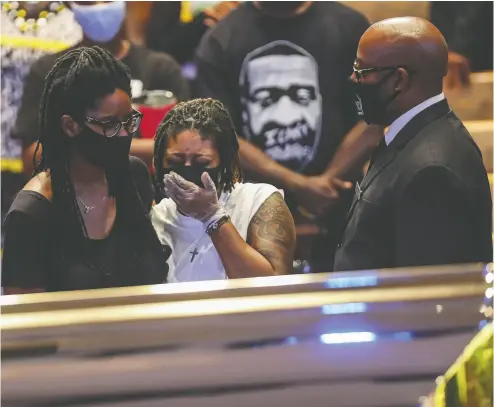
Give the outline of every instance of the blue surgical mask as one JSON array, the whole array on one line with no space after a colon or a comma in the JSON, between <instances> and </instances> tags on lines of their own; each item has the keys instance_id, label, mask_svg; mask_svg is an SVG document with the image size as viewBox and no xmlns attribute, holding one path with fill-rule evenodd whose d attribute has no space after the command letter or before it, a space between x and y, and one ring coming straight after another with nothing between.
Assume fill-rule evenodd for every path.
<instances>
[{"instance_id":1,"label":"blue surgical mask","mask_svg":"<svg viewBox=\"0 0 494 407\"><path fill-rule=\"evenodd\" d=\"M85 36L90 40L97 43L102 43L109 42L117 35L124 20L126 12L126 6L124 1L115 1L113 2L103 3L92 5L82 5L71 3L71 9L74 14L74 18L81 26Z\"/></svg>"}]
</instances>

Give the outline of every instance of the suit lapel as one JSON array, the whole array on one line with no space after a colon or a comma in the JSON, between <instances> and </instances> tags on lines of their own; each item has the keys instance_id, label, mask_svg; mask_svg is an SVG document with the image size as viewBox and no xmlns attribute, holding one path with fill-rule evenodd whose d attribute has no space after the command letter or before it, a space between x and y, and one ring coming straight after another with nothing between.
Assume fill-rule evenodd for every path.
<instances>
[{"instance_id":1,"label":"suit lapel","mask_svg":"<svg viewBox=\"0 0 494 407\"><path fill-rule=\"evenodd\" d=\"M419 113L409 122L405 126L396 136L394 140L389 144L384 153L379 156L373 164L364 178L361 184L356 183L355 194L349 211L347 215L347 222L351 217L355 207L360 198L363 193L376 178L396 157L399 150L403 149L410 139L427 125L433 121L447 114L450 110L449 106L446 99L433 105Z\"/></svg>"},{"instance_id":2,"label":"suit lapel","mask_svg":"<svg viewBox=\"0 0 494 407\"><path fill-rule=\"evenodd\" d=\"M393 161L396 156L396 150L388 146L385 151L382 155L378 157L362 181L360 188L362 193L364 191L373 180L374 180L377 175L381 172Z\"/></svg>"},{"instance_id":3,"label":"suit lapel","mask_svg":"<svg viewBox=\"0 0 494 407\"><path fill-rule=\"evenodd\" d=\"M353 213L354 208L356 204L360 198L360 186L358 182L356 184L355 191L351 205L346 217L347 221L347 223Z\"/></svg>"},{"instance_id":4,"label":"suit lapel","mask_svg":"<svg viewBox=\"0 0 494 407\"><path fill-rule=\"evenodd\" d=\"M363 179L361 183L356 182L354 197L351 205L347 215L348 220L351 216L355 206L360 199L362 194L367 187L371 182L385 167L391 163L394 158L396 154L395 150L391 149L388 146L386 149L374 162Z\"/></svg>"},{"instance_id":5,"label":"suit lapel","mask_svg":"<svg viewBox=\"0 0 494 407\"><path fill-rule=\"evenodd\" d=\"M420 130L432 122L448 113L450 109L446 100L443 100L422 111L409 121L402 130L398 133L394 139L388 146L385 153L380 156L376 161L364 178L361 185L361 192L364 192L380 173L396 158L398 151L404 148L407 143L411 140L413 136L420 132Z\"/></svg>"},{"instance_id":6,"label":"suit lapel","mask_svg":"<svg viewBox=\"0 0 494 407\"><path fill-rule=\"evenodd\" d=\"M377 160L375 162L366 175L360 185L357 181L356 185L353 200L347 215L347 220L351 217L356 204L360 199L363 192L368 186L373 179L395 158L396 152L388 148L384 154Z\"/></svg>"}]
</instances>

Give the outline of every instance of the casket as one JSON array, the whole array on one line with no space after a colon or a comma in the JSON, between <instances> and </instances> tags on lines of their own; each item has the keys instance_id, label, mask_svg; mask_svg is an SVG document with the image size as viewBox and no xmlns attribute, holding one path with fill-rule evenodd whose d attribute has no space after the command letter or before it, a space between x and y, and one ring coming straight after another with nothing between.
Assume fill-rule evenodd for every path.
<instances>
[{"instance_id":1,"label":"casket","mask_svg":"<svg viewBox=\"0 0 494 407\"><path fill-rule=\"evenodd\" d=\"M277 277L175 284L129 288L2 297L2 406L153 407L244 407L259 406L412 407L435 388L437 377L442 376L478 331L492 316L492 265L462 265Z\"/></svg>"}]
</instances>

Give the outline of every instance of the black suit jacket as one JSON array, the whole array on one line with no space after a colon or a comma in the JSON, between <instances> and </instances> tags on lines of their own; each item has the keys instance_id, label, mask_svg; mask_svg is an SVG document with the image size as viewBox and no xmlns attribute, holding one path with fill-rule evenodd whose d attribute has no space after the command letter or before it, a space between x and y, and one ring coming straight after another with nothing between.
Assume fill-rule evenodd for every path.
<instances>
[{"instance_id":1,"label":"black suit jacket","mask_svg":"<svg viewBox=\"0 0 494 407\"><path fill-rule=\"evenodd\" d=\"M471 262L487 262L493 260L492 229L492 199L488 179L479 149L462 123L444 100L426 109L413 118L378 157L356 191L348 216L346 228L336 254L335 267L336 271Z\"/></svg>"}]
</instances>

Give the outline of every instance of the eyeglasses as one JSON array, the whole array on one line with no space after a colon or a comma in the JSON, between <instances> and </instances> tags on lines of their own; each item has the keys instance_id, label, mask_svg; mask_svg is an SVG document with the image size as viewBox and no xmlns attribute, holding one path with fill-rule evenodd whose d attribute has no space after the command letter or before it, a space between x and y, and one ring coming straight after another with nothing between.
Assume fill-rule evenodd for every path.
<instances>
[{"instance_id":1,"label":"eyeglasses","mask_svg":"<svg viewBox=\"0 0 494 407\"><path fill-rule=\"evenodd\" d=\"M90 117L86 117L85 120L88 124L93 124L102 127L104 136L110 138L116 136L121 131L122 127L130 134L134 134L138 130L142 120L143 114L135 110L134 109L132 116L128 119L126 121L122 122L112 119L103 121Z\"/></svg>"},{"instance_id":2,"label":"eyeglasses","mask_svg":"<svg viewBox=\"0 0 494 407\"><path fill-rule=\"evenodd\" d=\"M406 70L409 74L411 73L410 69L405 66L401 65L396 65L380 67L357 69L356 66L357 62L355 62L353 68L353 72L358 82L360 82L365 74L373 72L379 72L389 70L395 70L401 68Z\"/></svg>"}]
</instances>

